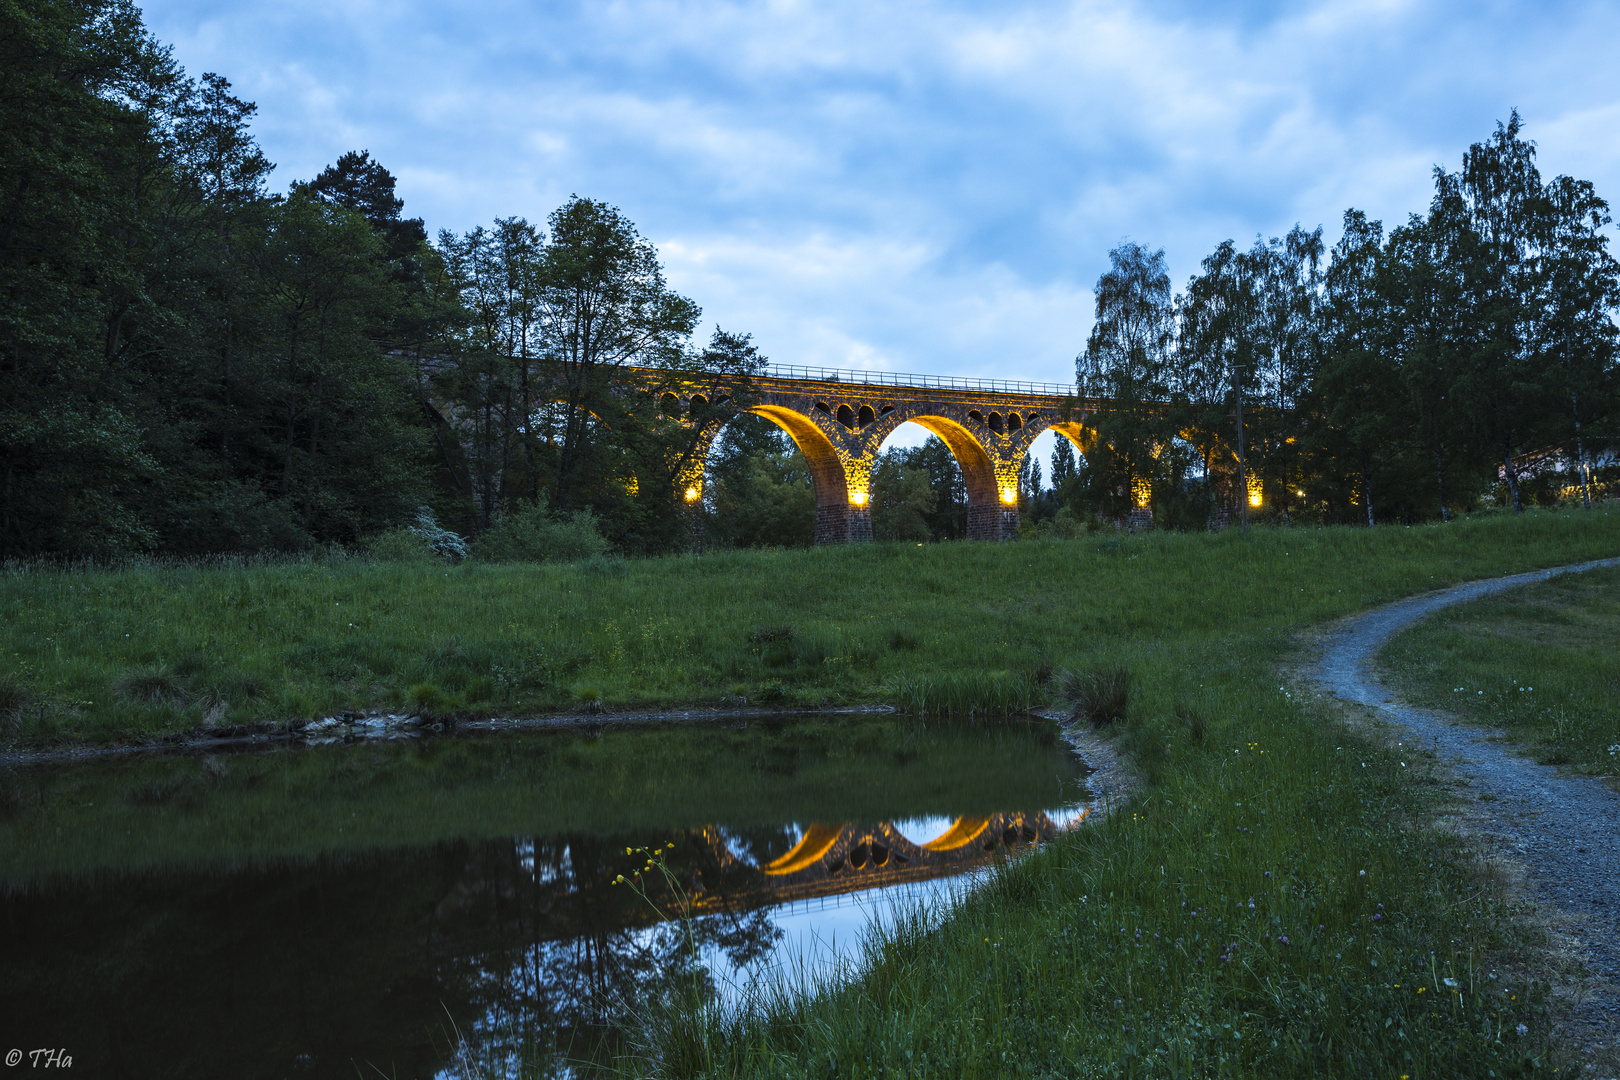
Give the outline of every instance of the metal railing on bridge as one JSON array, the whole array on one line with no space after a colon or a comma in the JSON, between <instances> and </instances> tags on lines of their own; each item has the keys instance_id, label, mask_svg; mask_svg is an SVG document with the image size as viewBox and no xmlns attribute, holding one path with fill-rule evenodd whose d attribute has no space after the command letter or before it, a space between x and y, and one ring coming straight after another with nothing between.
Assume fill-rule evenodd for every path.
<instances>
[{"instance_id":1,"label":"metal railing on bridge","mask_svg":"<svg viewBox=\"0 0 1620 1080\"><path fill-rule=\"evenodd\" d=\"M970 391L985 391L1060 396L1077 396L1077 385L1026 381L990 379L870 370L858 370L772 364L767 371L760 373L760 378L782 378L870 385Z\"/></svg>"}]
</instances>

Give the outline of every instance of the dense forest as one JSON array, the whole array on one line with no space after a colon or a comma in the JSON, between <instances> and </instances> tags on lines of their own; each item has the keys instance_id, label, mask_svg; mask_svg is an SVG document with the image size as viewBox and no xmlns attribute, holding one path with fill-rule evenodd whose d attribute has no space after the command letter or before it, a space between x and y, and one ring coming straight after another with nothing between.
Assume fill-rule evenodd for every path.
<instances>
[{"instance_id":1,"label":"dense forest","mask_svg":"<svg viewBox=\"0 0 1620 1080\"><path fill-rule=\"evenodd\" d=\"M748 334L718 330L697 343L700 308L666 284L655 248L610 204L575 196L540 225L512 216L458 235L407 217L388 169L360 150L278 193L250 127L255 110L218 74L189 78L125 0L16 0L0 13L0 558L105 558L145 553L180 556L361 547L405 557L426 550L500 558L810 543L815 508L807 466L784 434L746 410L749 379L768 364ZM1214 251L1181 293L1173 293L1163 252L1122 244L1096 288L1096 322L1077 364L1077 393L1113 401L1082 454L1062 440L1048 465L1025 463L1025 523L1037 532L1121 522L1146 505L1160 526L1201 529L1248 510L1287 523L1435 519L1478 506L1601 496L1614 432L1617 269L1607 250L1608 207L1588 183L1561 176L1543 183L1516 113L1452 172L1437 168L1431 209L1390 230L1350 210L1339 243L1325 250L1321 229ZM936 441L887 454L874 476L873 523L879 539L955 539L966 533L965 488L948 449ZM657 402L674 380L721 380L736 393L700 417L664 417ZM711 456L704 504L688 508L674 490L700 444L692 422L727 425Z\"/></svg>"}]
</instances>

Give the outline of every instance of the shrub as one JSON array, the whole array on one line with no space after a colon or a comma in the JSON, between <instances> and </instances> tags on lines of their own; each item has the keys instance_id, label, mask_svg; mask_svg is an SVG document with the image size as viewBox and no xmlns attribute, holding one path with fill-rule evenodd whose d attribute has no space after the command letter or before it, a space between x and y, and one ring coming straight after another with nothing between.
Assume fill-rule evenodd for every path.
<instances>
[{"instance_id":1,"label":"shrub","mask_svg":"<svg viewBox=\"0 0 1620 1080\"><path fill-rule=\"evenodd\" d=\"M1059 675L1059 688L1063 699L1071 706L1071 720L1086 719L1093 727L1100 728L1127 718L1132 678L1129 669L1120 667L1111 669L1098 669L1083 673L1064 672Z\"/></svg>"},{"instance_id":2,"label":"shrub","mask_svg":"<svg viewBox=\"0 0 1620 1080\"><path fill-rule=\"evenodd\" d=\"M426 562L438 557L434 547L414 530L409 528L399 528L384 532L371 541L369 546L372 557L381 562L399 563Z\"/></svg>"},{"instance_id":3,"label":"shrub","mask_svg":"<svg viewBox=\"0 0 1620 1080\"><path fill-rule=\"evenodd\" d=\"M594 516L587 509L565 516L552 515L543 501L534 505L525 505L503 513L496 523L479 538L473 550L473 558L486 562L517 562L572 561L600 559L608 554L610 546L598 529Z\"/></svg>"}]
</instances>

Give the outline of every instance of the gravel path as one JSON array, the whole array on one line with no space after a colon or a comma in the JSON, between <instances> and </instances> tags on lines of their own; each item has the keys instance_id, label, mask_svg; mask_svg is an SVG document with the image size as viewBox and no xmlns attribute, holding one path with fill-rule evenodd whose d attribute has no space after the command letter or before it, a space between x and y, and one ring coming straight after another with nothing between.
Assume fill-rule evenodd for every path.
<instances>
[{"instance_id":1,"label":"gravel path","mask_svg":"<svg viewBox=\"0 0 1620 1080\"><path fill-rule=\"evenodd\" d=\"M1371 666L1376 654L1389 639L1432 611L1565 573L1619 565L1620 559L1610 559L1472 583L1391 604L1346 621L1326 639L1323 657L1307 675L1329 694L1370 707L1379 717L1404 729L1416 744L1433 749L1445 766L1477 792L1493 800L1478 806L1509 853L1524 865L1528 879L1541 898L1571 916L1584 960L1598 977L1594 992L1575 1009L1568 1034L1582 1041L1593 1059L1609 1058L1620 1050L1620 796L1594 778L1567 775L1517 755L1502 743L1488 741L1493 732L1466 726L1451 714L1408 706L1376 679Z\"/></svg>"}]
</instances>

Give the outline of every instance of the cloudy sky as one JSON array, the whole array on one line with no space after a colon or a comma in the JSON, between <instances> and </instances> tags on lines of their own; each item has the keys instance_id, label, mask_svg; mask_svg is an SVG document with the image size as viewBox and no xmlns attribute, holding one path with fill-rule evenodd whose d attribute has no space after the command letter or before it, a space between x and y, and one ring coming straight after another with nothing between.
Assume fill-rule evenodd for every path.
<instances>
[{"instance_id":1,"label":"cloudy sky","mask_svg":"<svg viewBox=\"0 0 1620 1080\"><path fill-rule=\"evenodd\" d=\"M1323 224L1330 244L1349 205L1392 222L1427 206L1433 165L1458 166L1463 149L1519 107L1546 174L1573 173L1620 199L1620 4L1557 2L1104 3L763 2L427 3L420 0L280 0L276 4L151 0L147 24L193 75L217 70L260 107L255 131L277 168L276 185L311 176L347 149L367 149L398 176L407 211L436 233L515 215L539 221L573 192L618 204L662 253L671 282L705 308L705 322L752 333L774 362L1067 381L1090 322L1091 285L1123 237L1165 248L1179 285L1216 243Z\"/></svg>"}]
</instances>

